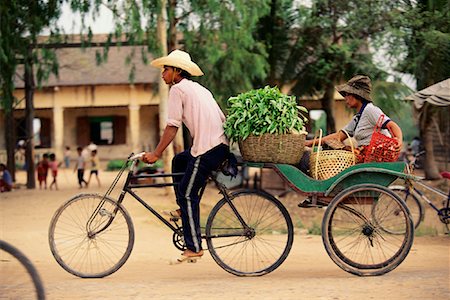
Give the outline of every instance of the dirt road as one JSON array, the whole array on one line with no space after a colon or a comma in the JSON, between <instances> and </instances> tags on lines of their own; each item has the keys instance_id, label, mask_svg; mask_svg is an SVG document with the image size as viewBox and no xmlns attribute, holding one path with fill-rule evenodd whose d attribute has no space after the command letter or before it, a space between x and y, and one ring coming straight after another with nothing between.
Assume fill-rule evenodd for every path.
<instances>
[{"instance_id":1,"label":"dirt road","mask_svg":"<svg viewBox=\"0 0 450 300\"><path fill-rule=\"evenodd\" d=\"M449 238L445 236L416 238L413 247L405 261L394 271L379 277L357 277L345 272L336 266L326 254L320 236L312 236L302 232L295 235L293 247L289 256L282 266L266 276L254 278L242 278L231 275L220 268L207 253L198 264L169 265L168 261L180 252L171 244L171 232L162 226L144 208L126 198L125 205L132 216L136 234L135 246L129 259L123 267L111 276L101 279L80 279L64 271L56 262L52 256L47 241L48 226L52 215L61 204L80 191L76 187L76 179L74 174L62 171L60 177L60 191L22 189L0 195L0 238L10 242L22 250L36 266L43 279L48 299L450 299L450 285ZM173 201L159 191L142 191L145 199L155 199L152 203L159 209L173 207ZM89 192L97 191L104 192L108 183L112 181L112 174L102 173L103 188L87 188ZM205 197L212 197L212 203L217 195L211 190ZM0 299L10 299L10 295L0 294ZM203 209L208 209L206 200Z\"/></svg>"}]
</instances>

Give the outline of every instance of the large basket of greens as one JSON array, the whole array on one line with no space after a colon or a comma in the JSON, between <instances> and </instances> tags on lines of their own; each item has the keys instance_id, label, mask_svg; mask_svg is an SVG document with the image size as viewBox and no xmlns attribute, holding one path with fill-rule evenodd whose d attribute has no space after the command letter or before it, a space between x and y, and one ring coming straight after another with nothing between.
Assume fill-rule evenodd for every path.
<instances>
[{"instance_id":1,"label":"large basket of greens","mask_svg":"<svg viewBox=\"0 0 450 300\"><path fill-rule=\"evenodd\" d=\"M227 119L224 126L225 132L231 142L239 142L239 147L244 160L255 162L269 162L276 163L297 164L303 155L306 133L304 125L307 119L302 113L307 114L307 110L303 106L298 106L295 97L282 94L277 87L270 87L266 86L265 88L253 90L228 99L228 106L229 104Z\"/></svg>"}]
</instances>

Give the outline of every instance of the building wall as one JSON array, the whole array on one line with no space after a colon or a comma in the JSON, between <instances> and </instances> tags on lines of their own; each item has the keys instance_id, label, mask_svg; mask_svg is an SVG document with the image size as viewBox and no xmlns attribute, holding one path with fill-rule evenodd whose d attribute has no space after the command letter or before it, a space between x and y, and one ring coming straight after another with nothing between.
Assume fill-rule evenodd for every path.
<instances>
[{"instance_id":1,"label":"building wall","mask_svg":"<svg viewBox=\"0 0 450 300\"><path fill-rule=\"evenodd\" d=\"M75 150L77 146L77 117L122 116L126 118L126 139L124 144L114 145L99 145L99 156L110 159L125 158L129 153L155 148L159 128L158 119L158 109L159 99L149 84L133 85L125 85L83 86L45 88L41 90L36 90L34 95L35 117L40 118L47 118L51 120L50 132L51 140L51 148L45 149L37 149L35 153L54 152L57 156L62 158L65 145ZM5 148L4 134L6 129L0 125L0 156L4 156ZM25 117L25 104L23 100L13 114L18 119ZM24 89L16 89L15 96L19 99L24 99ZM4 123L4 114L0 111L0 122Z\"/></svg>"}]
</instances>

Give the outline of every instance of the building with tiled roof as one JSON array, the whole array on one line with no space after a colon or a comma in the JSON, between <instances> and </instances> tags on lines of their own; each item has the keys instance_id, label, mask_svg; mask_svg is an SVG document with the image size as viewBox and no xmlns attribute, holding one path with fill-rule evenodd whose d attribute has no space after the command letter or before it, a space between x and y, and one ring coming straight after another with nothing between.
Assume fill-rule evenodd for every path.
<instances>
[{"instance_id":1,"label":"building with tiled roof","mask_svg":"<svg viewBox=\"0 0 450 300\"><path fill-rule=\"evenodd\" d=\"M56 50L59 64L59 77L53 75L42 85L42 89L36 89L34 95L35 119L35 144L37 153L52 151L56 153L58 158L62 158L64 147L68 146L75 150L77 146L85 146L92 142L98 145L100 157L117 158L124 158L131 152L155 148L159 133L158 110L159 101L157 90L160 71L142 62L141 47L123 46L119 47L110 47L107 61L99 65L96 62L96 52L103 54L103 48L62 48ZM18 140L25 138L24 101L22 101L14 112L17 128ZM24 98L24 82L18 77L24 74L19 68L17 74L15 95L19 100ZM4 151L5 145L3 137L5 128L0 127L0 151ZM130 83L130 71L134 67L134 81ZM0 122L4 123L4 116L0 111ZM128 58L134 50L136 56Z\"/></svg>"}]
</instances>

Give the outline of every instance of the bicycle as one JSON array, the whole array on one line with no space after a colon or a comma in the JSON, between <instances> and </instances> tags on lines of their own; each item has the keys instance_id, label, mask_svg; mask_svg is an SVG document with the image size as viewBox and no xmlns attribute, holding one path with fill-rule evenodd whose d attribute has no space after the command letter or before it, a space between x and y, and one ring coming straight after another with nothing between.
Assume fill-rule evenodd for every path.
<instances>
[{"instance_id":1,"label":"bicycle","mask_svg":"<svg viewBox=\"0 0 450 300\"><path fill-rule=\"evenodd\" d=\"M135 155L131 154L105 194L80 194L67 201L56 212L51 221L49 231L49 242L52 254L61 267L73 275L84 278L101 278L116 272L128 259L133 248L135 236L131 217L123 205L126 193L130 195L173 232L172 241L177 249L184 250L183 228L175 218L168 221L133 191L140 188L175 186L173 183L161 183L139 184L141 178L158 178L178 176L183 173L135 175L138 163L143 153ZM214 182L222 197L212 209L206 222L205 233L202 238L206 240L207 248L215 262L226 271L237 276L262 276L277 269L287 257L291 249L293 241L293 225L289 214L281 202L271 195L262 191L241 190L230 193L224 185L219 183L213 175L210 179ZM128 173L118 199L113 199L110 195L127 167Z\"/></svg>"},{"instance_id":2,"label":"bicycle","mask_svg":"<svg viewBox=\"0 0 450 300\"><path fill-rule=\"evenodd\" d=\"M28 258L18 249L5 241L0 240L0 268L2 275L0 281L0 298L5 297L9 299L26 299L33 295L39 300L45 299L45 291L40 277L36 269Z\"/></svg>"},{"instance_id":3,"label":"bicycle","mask_svg":"<svg viewBox=\"0 0 450 300\"><path fill-rule=\"evenodd\" d=\"M397 193L404 200L410 211L416 229L424 219L425 215L425 208L423 204L424 200L437 214L440 221L445 225L447 233L450 233L450 192L447 194L442 191L427 184L422 181L422 178L418 177L405 179L405 185L396 185L390 186L390 189ZM415 186L418 185L422 188L430 191L439 198L442 198L442 208L437 207L423 192ZM412 173L415 168L417 158L423 155L425 151L422 151L414 155L414 158L409 160L408 164L409 168L409 173ZM445 178L450 179L447 171L440 174Z\"/></svg>"}]
</instances>

